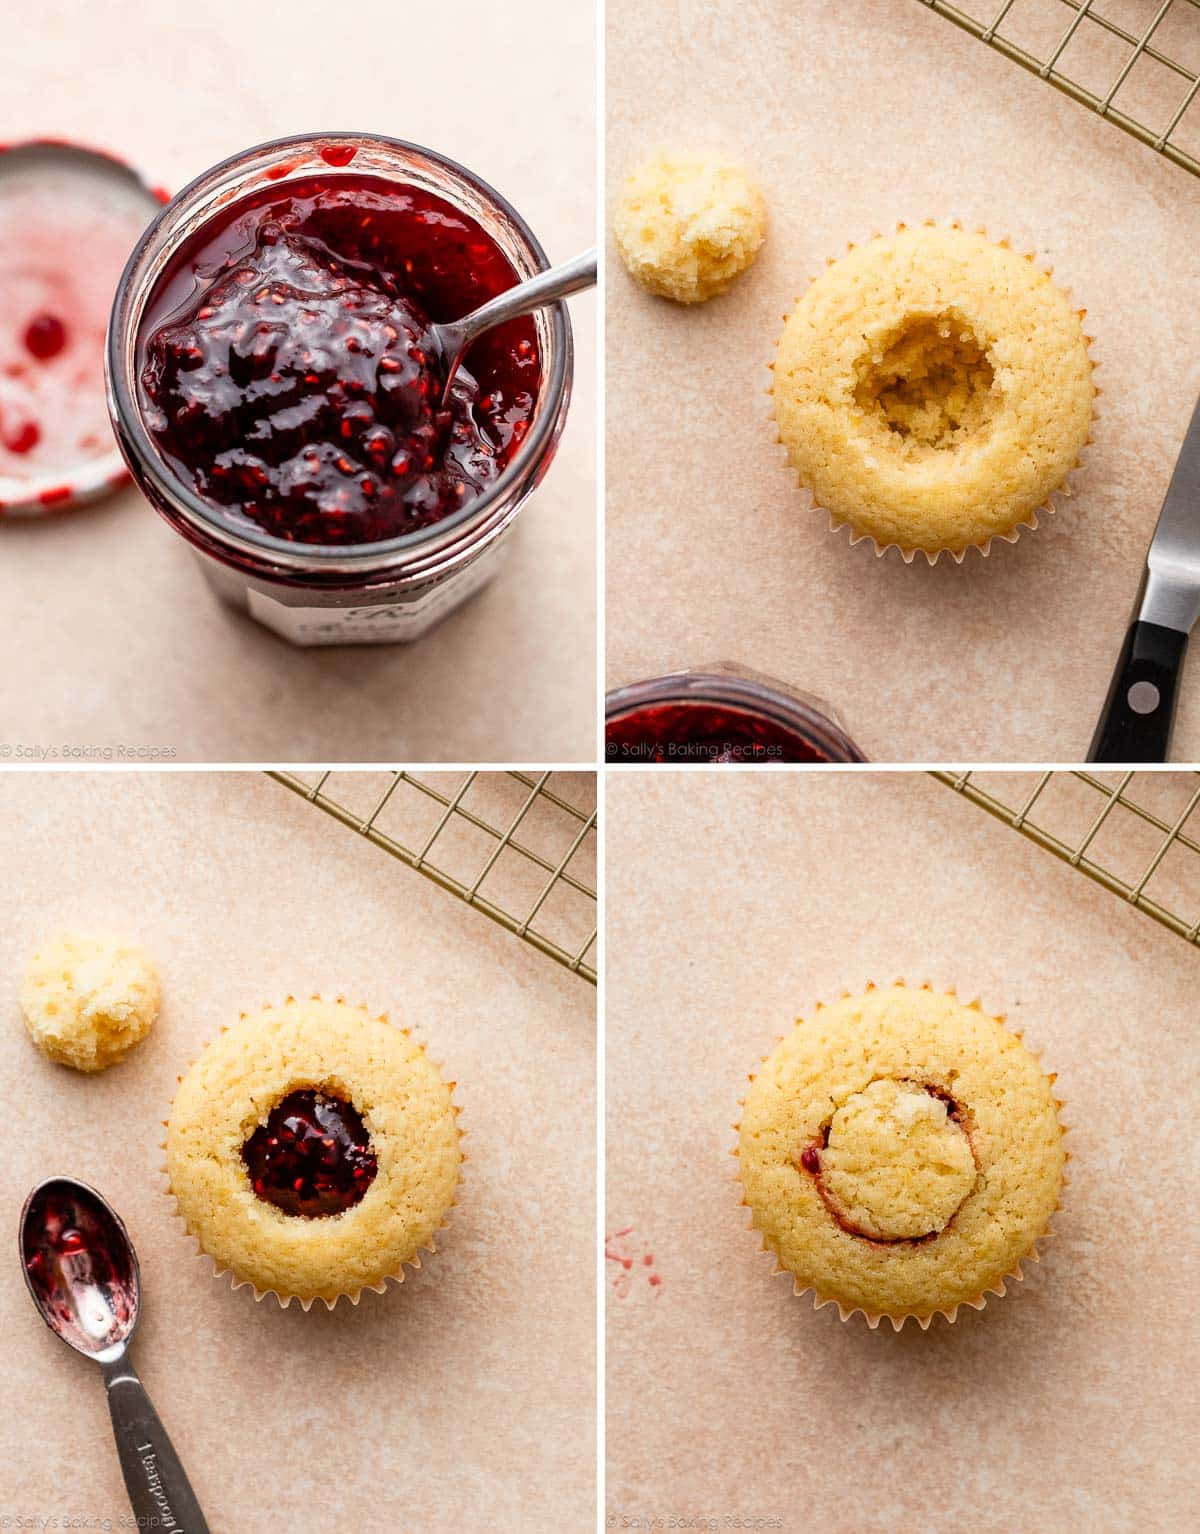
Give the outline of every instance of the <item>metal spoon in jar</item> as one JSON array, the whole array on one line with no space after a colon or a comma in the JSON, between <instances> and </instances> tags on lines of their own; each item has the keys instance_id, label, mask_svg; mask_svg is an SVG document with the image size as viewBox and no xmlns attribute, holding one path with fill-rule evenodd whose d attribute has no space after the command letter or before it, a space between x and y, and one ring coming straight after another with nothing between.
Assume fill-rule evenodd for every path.
<instances>
[{"instance_id":1,"label":"metal spoon in jar","mask_svg":"<svg viewBox=\"0 0 1200 1534\"><path fill-rule=\"evenodd\" d=\"M597 280L597 251L593 249L571 261L549 269L507 290L458 321L431 325L434 343L446 367L446 375L442 398L444 404L464 354L479 336L499 324L526 314L594 285Z\"/></svg>"},{"instance_id":2,"label":"metal spoon in jar","mask_svg":"<svg viewBox=\"0 0 1200 1534\"><path fill-rule=\"evenodd\" d=\"M178 1534L210 1534L180 1461L127 1355L127 1349L139 1319L140 1269L125 1225L99 1193L80 1181L59 1177L40 1183L27 1198L20 1220L19 1241L22 1269L32 1298L48 1327L75 1350L101 1365L123 1475L139 1528L170 1528Z\"/></svg>"}]
</instances>

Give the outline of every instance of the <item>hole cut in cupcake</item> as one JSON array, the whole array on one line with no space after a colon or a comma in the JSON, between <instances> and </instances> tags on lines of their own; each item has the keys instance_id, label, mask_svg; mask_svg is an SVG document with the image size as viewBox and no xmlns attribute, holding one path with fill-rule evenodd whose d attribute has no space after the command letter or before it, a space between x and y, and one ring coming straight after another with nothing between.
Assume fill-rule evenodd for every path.
<instances>
[{"instance_id":1,"label":"hole cut in cupcake","mask_svg":"<svg viewBox=\"0 0 1200 1534\"><path fill-rule=\"evenodd\" d=\"M242 1156L255 1195L290 1216L314 1219L340 1215L360 1202L375 1180L379 1165L364 1119L352 1103L332 1090L305 1088L289 1091L242 1145Z\"/></svg>"},{"instance_id":2,"label":"hole cut in cupcake","mask_svg":"<svg viewBox=\"0 0 1200 1534\"><path fill-rule=\"evenodd\" d=\"M987 431L999 411L999 390L986 343L977 336L964 316L950 310L936 314L913 314L865 349L855 362L854 400L874 430L880 433L887 448L911 462L933 454L949 452Z\"/></svg>"}]
</instances>

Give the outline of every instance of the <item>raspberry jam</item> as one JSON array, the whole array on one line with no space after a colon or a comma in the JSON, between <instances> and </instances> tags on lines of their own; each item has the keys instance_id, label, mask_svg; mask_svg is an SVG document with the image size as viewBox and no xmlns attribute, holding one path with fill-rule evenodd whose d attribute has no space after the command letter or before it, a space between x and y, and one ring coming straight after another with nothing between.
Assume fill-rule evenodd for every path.
<instances>
[{"instance_id":1,"label":"raspberry jam","mask_svg":"<svg viewBox=\"0 0 1200 1534\"><path fill-rule=\"evenodd\" d=\"M445 372L429 324L459 318L514 284L518 277L506 255L476 221L428 189L348 172L284 180L237 201L202 226L175 254L149 299L139 332L137 368L148 430L181 479L232 520L294 543L345 546L379 542L435 524L478 497L498 478L526 434L537 401L541 372L534 321L524 317L496 328L471 347L443 405Z\"/></svg>"},{"instance_id":2,"label":"raspberry jam","mask_svg":"<svg viewBox=\"0 0 1200 1534\"><path fill-rule=\"evenodd\" d=\"M315 1218L340 1214L360 1202L376 1177L377 1163L363 1119L351 1103L332 1095L305 1088L288 1094L271 1112L265 1124L256 1129L243 1146L242 1154L255 1194L288 1215Z\"/></svg>"},{"instance_id":3,"label":"raspberry jam","mask_svg":"<svg viewBox=\"0 0 1200 1534\"><path fill-rule=\"evenodd\" d=\"M112 1341L132 1327L137 1305L137 1282L126 1266L127 1239L101 1201L88 1197L68 1183L55 1181L36 1193L23 1228L23 1259L30 1286L41 1309L52 1317L69 1342L86 1350Z\"/></svg>"},{"instance_id":4,"label":"raspberry jam","mask_svg":"<svg viewBox=\"0 0 1200 1534\"><path fill-rule=\"evenodd\" d=\"M606 752L608 759L661 763L701 762L714 763L783 762L823 762L829 760L805 739L771 720L738 711L701 703L676 703L643 708L606 723Z\"/></svg>"},{"instance_id":5,"label":"raspberry jam","mask_svg":"<svg viewBox=\"0 0 1200 1534\"><path fill-rule=\"evenodd\" d=\"M43 311L31 320L24 333L24 344L29 353L39 361L46 361L61 352L67 343L67 333L64 325L57 315Z\"/></svg>"},{"instance_id":6,"label":"raspberry jam","mask_svg":"<svg viewBox=\"0 0 1200 1534\"><path fill-rule=\"evenodd\" d=\"M677 672L618 688L606 697L606 760L617 763L722 764L854 763L865 759L823 703L734 662L722 661L708 668Z\"/></svg>"},{"instance_id":7,"label":"raspberry jam","mask_svg":"<svg viewBox=\"0 0 1200 1534\"><path fill-rule=\"evenodd\" d=\"M819 1174L821 1169L820 1150L816 1144L809 1144L804 1147L801 1153L800 1160L801 1167L808 1173L815 1176Z\"/></svg>"}]
</instances>

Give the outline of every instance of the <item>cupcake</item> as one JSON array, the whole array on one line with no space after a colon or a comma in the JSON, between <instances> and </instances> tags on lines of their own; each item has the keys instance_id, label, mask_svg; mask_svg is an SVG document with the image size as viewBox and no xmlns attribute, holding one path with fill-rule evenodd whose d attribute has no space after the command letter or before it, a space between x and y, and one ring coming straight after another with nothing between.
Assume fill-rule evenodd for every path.
<instances>
[{"instance_id":1,"label":"cupcake","mask_svg":"<svg viewBox=\"0 0 1200 1534\"><path fill-rule=\"evenodd\" d=\"M272 1291L282 1303L320 1299L331 1307L342 1294L356 1301L363 1287L383 1290L388 1278L402 1279L404 1263L417 1266L453 1203L462 1160L452 1088L406 1031L344 1001L289 1000L247 1016L209 1045L182 1080L167 1124L166 1167L170 1188L188 1230L220 1270L232 1272L235 1286L250 1283L259 1297Z\"/></svg>"},{"instance_id":2,"label":"cupcake","mask_svg":"<svg viewBox=\"0 0 1200 1534\"><path fill-rule=\"evenodd\" d=\"M752 1224L800 1292L813 1290L817 1305L837 1302L843 1319L860 1309L873 1327L886 1315L897 1330L909 1316L926 1328L937 1312L952 1320L960 1304L982 1309L988 1291L1003 1295L1006 1278L1019 1278L1022 1259L1036 1260L1036 1246L1059 1202L1066 1160L1053 1081L1018 1037L974 1003L900 983L820 1007L780 1042L751 1081L739 1129L739 1173Z\"/></svg>"},{"instance_id":3,"label":"cupcake","mask_svg":"<svg viewBox=\"0 0 1200 1534\"><path fill-rule=\"evenodd\" d=\"M765 237L766 207L761 191L740 166L723 158L699 154L671 155L660 153L636 167L625 183L614 213L613 232L618 252L631 277L650 293L684 304L702 303L724 292L754 261Z\"/></svg>"},{"instance_id":4,"label":"cupcake","mask_svg":"<svg viewBox=\"0 0 1200 1534\"><path fill-rule=\"evenodd\" d=\"M1014 541L1063 488L1088 439L1095 392L1082 314L1030 257L960 228L925 225L853 247L816 279L786 319L773 368L773 414L792 469L835 526L848 525L852 541L870 537L879 552L896 545L907 561L919 550L932 561L944 550L959 559L973 546L986 553L993 537Z\"/></svg>"}]
</instances>

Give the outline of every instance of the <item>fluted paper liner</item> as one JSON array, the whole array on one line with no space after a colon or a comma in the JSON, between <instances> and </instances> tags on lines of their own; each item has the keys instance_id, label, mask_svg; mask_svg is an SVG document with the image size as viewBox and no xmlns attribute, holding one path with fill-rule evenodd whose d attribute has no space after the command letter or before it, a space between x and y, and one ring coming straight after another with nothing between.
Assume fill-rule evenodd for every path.
<instances>
[{"instance_id":1,"label":"fluted paper liner","mask_svg":"<svg viewBox=\"0 0 1200 1534\"><path fill-rule=\"evenodd\" d=\"M949 1323L955 1322L961 1309L984 1310L989 1296L1003 1297L1008 1291L1007 1284L1023 1281L1022 1264L1040 1262L1038 1244L1052 1237L1050 1222L1062 1207L1062 1195L1069 1182L1067 1170L1071 1154L1064 1149L1064 1167L1059 1189L1059 1198L1044 1228L1027 1251L1016 1260L1011 1268L983 1287L976 1295L947 1307L935 1307L926 1315L911 1311L895 1314L885 1310L870 1311L861 1306L846 1306L834 1296L822 1293L815 1284L805 1284L780 1262L763 1236L759 1251L775 1259L772 1276L785 1274L793 1279L793 1292L797 1297L812 1294L814 1311L834 1305L843 1324L859 1313L873 1331L885 1317L897 1333L910 1318L925 1332L936 1316L941 1315ZM965 1002L953 985L936 986L927 980L913 987L900 976L881 987L873 981L857 988L840 990L834 1000L843 1000L878 989L897 986L951 996L997 1022L1021 1042L1029 1053L1041 1063L1042 1051L1029 1045L1021 1032L1006 1026L1006 1011L992 1011L979 996ZM1071 1131L1061 1116L1065 1101L1052 1094L1061 1136ZM741 1206L750 1209L741 1180L738 1143L730 1153L739 1163L735 1179L742 1193ZM1053 1085L1057 1079L1057 1072L1048 1072L1045 1077ZM752 1211L748 1231L757 1233ZM741 1119L732 1126L739 1139ZM806 1019L802 1014L793 1026L797 1026ZM782 1042L788 1035L778 1035L776 1043ZM827 1004L819 1001L810 1011ZM769 1052L761 1057L762 1064L769 1058ZM739 1109L744 1108L744 1098L739 1100ZM755 1081L755 1072L747 1080Z\"/></svg>"},{"instance_id":2,"label":"fluted paper liner","mask_svg":"<svg viewBox=\"0 0 1200 1534\"><path fill-rule=\"evenodd\" d=\"M343 1298L353 1306L358 1305L364 1292L387 1293L389 1283L400 1284L404 1283L406 1267L417 1270L422 1267L421 1254L435 1255L438 1249L432 1236L427 1244L418 1245L413 1257L404 1260L395 1271L387 1274L376 1284L361 1285L358 1289L344 1291L329 1299L322 1296L313 1296L306 1299L294 1294L283 1295L274 1289L259 1290L251 1280L239 1278L231 1269L222 1265L205 1250L180 1209L171 1184L165 1159L166 1143L165 1136L160 1146L165 1158L160 1170L166 1182L165 1192L174 1206L175 1218L183 1224L186 1235L195 1243L198 1254L211 1263L214 1278L228 1276L232 1291L250 1287L257 1302L272 1296L284 1310L295 1300L306 1313L319 1299L331 1312ZM437 1229L437 1234L449 1228L451 1214L458 1206L464 1171L468 1158L461 1145L466 1133L457 1124L462 1107L452 1102L460 1156L454 1196ZM392 1025L387 1011L376 1013L364 1003L349 1003L341 993L333 998L335 1003L357 1007L378 1020ZM234 1024L221 1026L219 1034L227 1033L250 1014L243 1010ZM441 1075L445 1063L430 1060ZM321 1001L327 999L315 992L308 1000ZM448 1085L452 1097L458 1083L451 1080ZM188 1067L189 1072L202 1055L195 1055ZM404 1027L398 1030L411 1038L412 1029ZM426 1045L417 1040L421 1053L427 1055ZM293 1003L297 998L289 994L283 1004ZM279 1005L273 1002L262 1002L262 1008ZM170 1118L162 1121L165 1131ZM184 1074L179 1074L176 1082L182 1082Z\"/></svg>"},{"instance_id":3,"label":"fluted paper liner","mask_svg":"<svg viewBox=\"0 0 1200 1534\"><path fill-rule=\"evenodd\" d=\"M869 543L878 559L894 548L905 564L910 564L920 552L930 565L935 565L943 553L960 565L972 549L986 559L996 541L1015 544L1023 530L1037 531L1040 515L1053 516L1057 500L1072 498L1071 476L1081 469L1085 452L1093 444L1092 429L1099 413L1096 402L1102 391L1093 383L1091 426L1083 448L1061 484L1009 531L991 535L981 542L967 544L962 550L909 548L895 542L880 544L872 534L857 530L850 521L831 512L820 504L810 489L799 478L787 455L786 445L777 432L776 443L783 453L783 460L798 489L808 497L810 511L827 515L829 531L835 534L846 528L851 547L861 543ZM1095 338L1084 333L1092 375L1101 364L1091 355ZM777 424L774 403L774 379L766 391L772 401L768 419ZM992 240L985 226L979 225L972 230L985 239ZM1012 249L1008 236L992 243L1006 249ZM939 220L926 218L921 227L939 227ZM946 227L964 230L962 220L954 219ZM1057 284L1058 290L1071 301L1074 297L1069 289ZM910 226L900 221L894 231L900 233ZM1026 260L1035 262L1035 252L1023 252ZM1088 311L1081 308L1075 311L1082 322ZM1053 275L1053 267L1039 267L1048 277ZM882 231L873 230L870 240L882 238ZM825 264L832 267L839 258L828 257ZM847 253L855 248L857 242L847 241ZM775 362L773 358L767 368L773 375ZM785 325L790 315L785 313L783 320ZM776 341L776 354L782 335ZM809 286L818 279L811 277ZM798 296L793 304L801 302Z\"/></svg>"}]
</instances>

